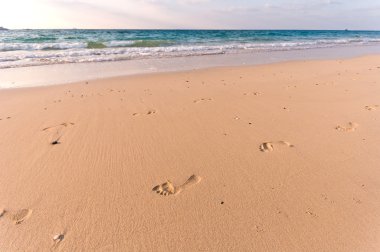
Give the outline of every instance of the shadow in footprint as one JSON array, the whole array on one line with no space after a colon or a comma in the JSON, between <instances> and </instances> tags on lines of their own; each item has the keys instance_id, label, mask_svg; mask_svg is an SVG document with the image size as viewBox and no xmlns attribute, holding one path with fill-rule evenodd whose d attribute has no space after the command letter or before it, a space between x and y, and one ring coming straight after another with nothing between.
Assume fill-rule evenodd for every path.
<instances>
[{"instance_id":1,"label":"shadow in footprint","mask_svg":"<svg viewBox=\"0 0 380 252\"><path fill-rule=\"evenodd\" d=\"M6 210L2 209L0 211L0 218L4 216L6 212Z\"/></svg>"},{"instance_id":2,"label":"shadow in footprint","mask_svg":"<svg viewBox=\"0 0 380 252\"><path fill-rule=\"evenodd\" d=\"M54 145L61 144L61 142L59 142L59 137L58 139L51 142L51 145Z\"/></svg>"},{"instance_id":3,"label":"shadow in footprint","mask_svg":"<svg viewBox=\"0 0 380 252\"><path fill-rule=\"evenodd\" d=\"M151 115L156 113L156 110L150 110L145 114L147 115Z\"/></svg>"}]
</instances>

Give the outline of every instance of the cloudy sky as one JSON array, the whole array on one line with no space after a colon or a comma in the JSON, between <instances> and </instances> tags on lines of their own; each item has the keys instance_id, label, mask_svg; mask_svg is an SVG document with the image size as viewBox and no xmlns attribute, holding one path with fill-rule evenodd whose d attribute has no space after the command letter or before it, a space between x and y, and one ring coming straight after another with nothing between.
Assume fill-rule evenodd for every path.
<instances>
[{"instance_id":1,"label":"cloudy sky","mask_svg":"<svg viewBox=\"0 0 380 252\"><path fill-rule=\"evenodd\" d=\"M154 28L215 29L360 29L380 30L380 0L253 0L0 0L0 26L11 28L129 28L146 29Z\"/></svg>"}]
</instances>

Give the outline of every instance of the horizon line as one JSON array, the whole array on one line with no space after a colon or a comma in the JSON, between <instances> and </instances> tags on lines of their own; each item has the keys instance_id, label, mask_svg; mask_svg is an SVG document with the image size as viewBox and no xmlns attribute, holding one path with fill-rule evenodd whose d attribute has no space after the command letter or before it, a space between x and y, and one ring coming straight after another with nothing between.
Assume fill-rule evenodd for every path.
<instances>
[{"instance_id":1,"label":"horizon line","mask_svg":"<svg viewBox=\"0 0 380 252\"><path fill-rule=\"evenodd\" d=\"M372 29L348 29L350 28L342 29L297 29L284 28L280 29L272 28L247 29L237 29L233 28L233 29L226 28L222 29L204 28L147 28L8 28L1 26L0 27L10 31L13 30L145 30L150 31L148 30L177 31L374 31L376 32L380 30Z\"/></svg>"}]
</instances>

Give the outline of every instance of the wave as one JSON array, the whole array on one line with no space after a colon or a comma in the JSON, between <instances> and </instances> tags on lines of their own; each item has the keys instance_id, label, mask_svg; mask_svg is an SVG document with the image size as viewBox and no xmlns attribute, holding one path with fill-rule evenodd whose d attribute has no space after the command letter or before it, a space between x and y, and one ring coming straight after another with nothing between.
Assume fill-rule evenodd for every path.
<instances>
[{"instance_id":1,"label":"wave","mask_svg":"<svg viewBox=\"0 0 380 252\"><path fill-rule=\"evenodd\" d=\"M200 43L176 43L172 41L164 40L141 40L119 41L97 42L99 41L77 42L64 42L32 43L0 43L0 52L13 51L29 51L52 50L84 49L82 48L93 49L118 48L128 47L145 48L179 47L196 47L205 48L210 47L219 48L223 47L227 49L239 49L276 48L283 48L287 47L291 48L298 47L331 45L330 46L346 44L363 44L378 43L380 42L380 38L372 38L368 39L358 38L350 38L346 39L333 39L335 40L327 39L312 40L296 41L284 41L252 42L246 41L226 42L204 41Z\"/></svg>"},{"instance_id":2,"label":"wave","mask_svg":"<svg viewBox=\"0 0 380 252\"><path fill-rule=\"evenodd\" d=\"M0 52L15 51L30 51L49 50L63 50L77 48L85 48L87 44L82 42L61 42L59 43L0 43Z\"/></svg>"},{"instance_id":3,"label":"wave","mask_svg":"<svg viewBox=\"0 0 380 252\"><path fill-rule=\"evenodd\" d=\"M174 45L174 43L170 41L164 40L141 40L139 41L135 41L129 45L127 46L130 47L156 47L169 46Z\"/></svg>"},{"instance_id":4,"label":"wave","mask_svg":"<svg viewBox=\"0 0 380 252\"><path fill-rule=\"evenodd\" d=\"M0 69L5 68L51 64L56 64L86 62L92 62L113 61L150 58L198 56L231 53L249 51L301 50L306 49L331 47L345 45L363 45L376 43L380 43L380 38L343 38L341 39L325 39L302 41L277 41L256 43L250 42L227 42L218 44L218 42L175 44L171 41L163 40L132 40L100 42L95 41L81 42L37 43L0 43Z\"/></svg>"},{"instance_id":5,"label":"wave","mask_svg":"<svg viewBox=\"0 0 380 252\"><path fill-rule=\"evenodd\" d=\"M174 45L174 42L169 41L165 40L132 40L130 41L118 41L100 42L96 41L80 42L57 42L55 43L51 42L43 43L0 43L0 52L9 51L16 51L23 50L28 51L51 50L64 50L76 48L99 49L121 47L162 47Z\"/></svg>"},{"instance_id":6,"label":"wave","mask_svg":"<svg viewBox=\"0 0 380 252\"><path fill-rule=\"evenodd\" d=\"M87 43L87 47L85 48L90 49L102 49L107 47L106 45L100 42L95 42L91 41Z\"/></svg>"}]
</instances>

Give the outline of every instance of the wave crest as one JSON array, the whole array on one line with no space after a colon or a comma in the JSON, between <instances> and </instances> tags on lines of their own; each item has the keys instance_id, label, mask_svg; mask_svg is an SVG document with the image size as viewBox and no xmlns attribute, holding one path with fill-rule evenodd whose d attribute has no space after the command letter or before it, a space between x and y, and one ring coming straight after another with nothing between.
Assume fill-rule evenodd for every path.
<instances>
[{"instance_id":1,"label":"wave crest","mask_svg":"<svg viewBox=\"0 0 380 252\"><path fill-rule=\"evenodd\" d=\"M85 48L90 49L101 49L106 48L108 47L104 44L100 42L96 42L90 41L87 43L87 47Z\"/></svg>"}]
</instances>

